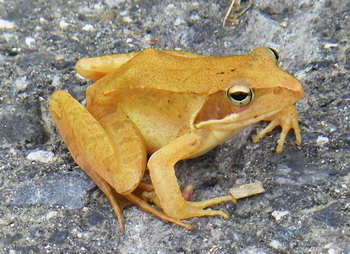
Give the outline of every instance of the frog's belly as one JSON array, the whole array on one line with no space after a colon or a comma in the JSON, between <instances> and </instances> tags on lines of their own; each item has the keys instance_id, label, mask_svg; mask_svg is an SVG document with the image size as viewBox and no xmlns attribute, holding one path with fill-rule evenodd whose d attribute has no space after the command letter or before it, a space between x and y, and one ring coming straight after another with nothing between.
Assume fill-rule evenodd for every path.
<instances>
[{"instance_id":1,"label":"frog's belly","mask_svg":"<svg viewBox=\"0 0 350 254\"><path fill-rule=\"evenodd\" d=\"M165 118L161 119L166 121L161 121L159 117L155 118L156 117L148 117L133 110L129 111L125 110L128 116L134 123L138 128L142 135L146 144L148 154L152 154L157 150L166 145L170 142L184 133L189 129L188 126L187 121L183 121L182 124L172 122Z\"/></svg>"},{"instance_id":2,"label":"frog's belly","mask_svg":"<svg viewBox=\"0 0 350 254\"><path fill-rule=\"evenodd\" d=\"M148 153L150 154L169 143L169 142L182 135L190 129L190 123L192 115L197 113L202 104L203 99L197 95L176 93L165 91L161 91L153 89L145 89L136 91L130 92L122 97L124 99L118 100L118 104L137 127L144 138L147 148Z\"/></svg>"}]
</instances>

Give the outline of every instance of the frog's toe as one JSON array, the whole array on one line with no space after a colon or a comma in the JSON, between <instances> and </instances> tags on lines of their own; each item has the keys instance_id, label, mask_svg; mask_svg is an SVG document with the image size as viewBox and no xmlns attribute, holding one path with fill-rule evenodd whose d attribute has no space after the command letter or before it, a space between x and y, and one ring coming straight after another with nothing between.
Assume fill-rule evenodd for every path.
<instances>
[{"instance_id":1,"label":"frog's toe","mask_svg":"<svg viewBox=\"0 0 350 254\"><path fill-rule=\"evenodd\" d=\"M228 220L230 217L228 214L219 210L205 209L210 206L229 201L236 203L236 199L231 196L222 196L224 197L219 197L207 200L195 202L185 201L184 199L184 203L179 204L175 207L164 207L164 212L171 217L179 219L186 219L195 217L210 216L220 216Z\"/></svg>"},{"instance_id":2,"label":"frog's toe","mask_svg":"<svg viewBox=\"0 0 350 254\"><path fill-rule=\"evenodd\" d=\"M285 141L288 131L283 131L283 129L278 140L276 149L276 153L278 154L282 152L283 150L283 148Z\"/></svg>"},{"instance_id":3,"label":"frog's toe","mask_svg":"<svg viewBox=\"0 0 350 254\"><path fill-rule=\"evenodd\" d=\"M272 131L273 129L279 125L278 121L274 120L272 121L262 130L255 135L252 139L254 143L256 143L261 139L268 133Z\"/></svg>"},{"instance_id":4,"label":"frog's toe","mask_svg":"<svg viewBox=\"0 0 350 254\"><path fill-rule=\"evenodd\" d=\"M228 219L231 217L226 213L224 212L219 210L205 209L203 209L212 204L214 203L210 203L210 204L206 201L201 201L199 202L187 202L186 205L182 205L180 209L175 209L171 211L166 211L166 212L169 216L174 217L178 219L186 219L195 217L210 216L220 216L226 219Z\"/></svg>"},{"instance_id":5,"label":"frog's toe","mask_svg":"<svg viewBox=\"0 0 350 254\"><path fill-rule=\"evenodd\" d=\"M198 209L195 213L191 213L191 217L195 217L210 216L220 216L224 218L225 219L229 219L230 217L230 215L222 211L218 210L214 210L208 209L209 210ZM184 217L187 215L183 215Z\"/></svg>"},{"instance_id":6,"label":"frog's toe","mask_svg":"<svg viewBox=\"0 0 350 254\"><path fill-rule=\"evenodd\" d=\"M182 196L185 200L190 201L192 197L194 189L194 186L193 185L189 185L185 187L181 194L182 194Z\"/></svg>"},{"instance_id":7,"label":"frog's toe","mask_svg":"<svg viewBox=\"0 0 350 254\"><path fill-rule=\"evenodd\" d=\"M296 139L295 143L298 145L302 144L301 143L301 138L300 131L297 118L289 118L291 119L286 119L285 121L280 123L282 129L276 150L277 155L278 154L282 152L286 137L288 133L291 129L293 129Z\"/></svg>"},{"instance_id":8,"label":"frog's toe","mask_svg":"<svg viewBox=\"0 0 350 254\"><path fill-rule=\"evenodd\" d=\"M296 137L296 142L295 140L296 145L300 145L301 143L301 136L299 127L298 124L296 128L294 128L294 132Z\"/></svg>"},{"instance_id":9,"label":"frog's toe","mask_svg":"<svg viewBox=\"0 0 350 254\"><path fill-rule=\"evenodd\" d=\"M137 188L141 189L142 191L146 191L150 192L154 191L154 186L152 184L140 182Z\"/></svg>"},{"instance_id":10,"label":"frog's toe","mask_svg":"<svg viewBox=\"0 0 350 254\"><path fill-rule=\"evenodd\" d=\"M233 196L229 195L227 196L223 196L210 199L201 201L194 202L192 203L195 207L203 209L204 208L218 204L224 202L231 202L235 204L237 203L237 201Z\"/></svg>"}]
</instances>

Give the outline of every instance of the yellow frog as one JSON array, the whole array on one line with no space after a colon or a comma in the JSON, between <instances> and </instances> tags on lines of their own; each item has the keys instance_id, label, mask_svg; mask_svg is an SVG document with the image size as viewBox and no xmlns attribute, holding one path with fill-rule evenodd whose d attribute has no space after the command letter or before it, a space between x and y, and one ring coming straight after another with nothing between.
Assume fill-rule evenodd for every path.
<instances>
[{"instance_id":1,"label":"yellow frog","mask_svg":"<svg viewBox=\"0 0 350 254\"><path fill-rule=\"evenodd\" d=\"M198 202L191 202L183 198L175 175L174 166L178 161L198 156L234 136L247 126L260 121L270 121L270 124L252 140L257 141L277 126L281 126L281 133L276 152L281 153L286 135L291 128L295 131L297 145L301 143L297 112L294 105L303 95L303 87L295 78L279 68L277 52L270 48L259 47L246 55L215 57L201 55L182 51L146 49L135 53L113 55L80 60L76 66L77 72L86 77L97 81L86 90L86 109L65 91L56 91L52 96L49 103L50 112L59 132L77 163L107 196L119 220L120 230L124 229L121 212L123 198L166 221L170 221L189 229L194 227L181 220L193 217L221 215L225 218L229 217L226 213L216 210L206 210L207 207L226 201L236 202L232 196L224 196ZM141 198L142 191L154 191L153 200L160 210L156 209ZM146 167L149 171L152 184L141 183Z\"/></svg>"}]
</instances>

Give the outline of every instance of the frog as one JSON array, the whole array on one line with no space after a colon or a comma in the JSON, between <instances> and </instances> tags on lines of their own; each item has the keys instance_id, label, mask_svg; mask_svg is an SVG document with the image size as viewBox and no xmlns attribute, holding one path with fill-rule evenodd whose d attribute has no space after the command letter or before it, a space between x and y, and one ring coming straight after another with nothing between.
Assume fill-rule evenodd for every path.
<instances>
[{"instance_id":1,"label":"frog","mask_svg":"<svg viewBox=\"0 0 350 254\"><path fill-rule=\"evenodd\" d=\"M227 56L209 56L178 50L160 50L149 48L135 52L80 59L75 67L77 73L94 82L86 88L85 107L64 90L56 90L49 99L49 110L58 131L75 161L107 197L113 208L119 223L120 231L125 230L122 212L125 205L131 203L167 222L174 223L190 230L194 228L186 219L204 216L220 216L226 219L230 217L228 213L218 210L206 208L224 202L237 203L231 194L200 201L192 201L184 197L175 174L175 165L180 161L199 156L237 135L248 126L263 121L269 121L268 125L252 138L255 143L275 128L280 126L281 130L276 149L276 154L282 152L287 133L294 130L296 144L301 145L301 138L298 113L295 105L302 97L304 92L302 84L293 76L280 68L279 56L276 50L266 47L259 47L246 54ZM149 176L148 184L144 181L146 172Z\"/></svg>"}]
</instances>

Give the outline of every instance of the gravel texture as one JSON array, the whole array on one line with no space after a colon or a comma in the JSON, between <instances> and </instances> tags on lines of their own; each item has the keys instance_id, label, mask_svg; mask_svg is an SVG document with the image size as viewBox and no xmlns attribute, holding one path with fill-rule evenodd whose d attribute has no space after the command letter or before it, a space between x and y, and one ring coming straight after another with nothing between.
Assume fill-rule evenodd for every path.
<instances>
[{"instance_id":1,"label":"gravel texture","mask_svg":"<svg viewBox=\"0 0 350 254\"><path fill-rule=\"evenodd\" d=\"M245 253L350 253L350 141L349 26L350 2L341 0L253 1L253 7L241 17L239 26L221 25L230 1L210 0L206 1L130 0L62 1L0 0L0 208L0 253ZM177 48L209 55L231 55L249 52L259 45L271 46L280 52L283 68L294 74L305 86L305 97L297 104L300 114L303 143L299 148L293 144L294 136L290 135L283 153L276 156L273 151L278 137L278 129L257 144L253 144L248 131L199 158L178 163L177 172L181 187L191 184L196 186L193 200L199 200L226 194L231 187L259 180L263 182L266 193L239 201L238 205L224 204L216 206L233 216L228 221L218 217L189 219L197 230L191 231L161 221L135 207L124 210L126 233L119 233L117 221L106 198L74 163L53 126L47 110L47 101L52 92L59 89L67 90L79 101L84 101L84 90L91 82L78 77L73 69L75 62L82 57L137 51L146 47L165 49ZM254 126L253 133L264 125Z\"/></svg>"}]
</instances>

